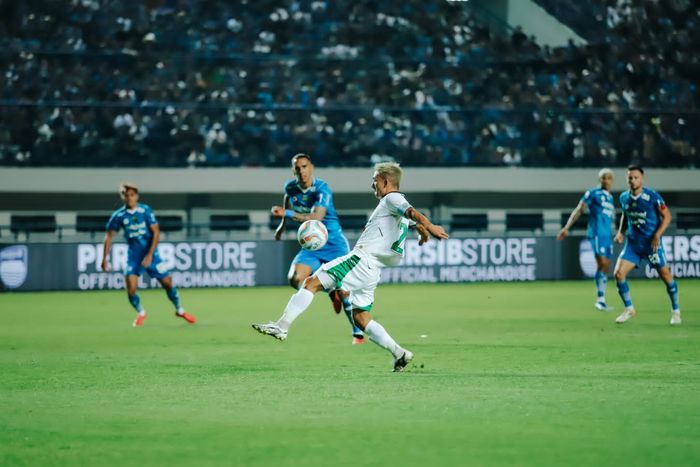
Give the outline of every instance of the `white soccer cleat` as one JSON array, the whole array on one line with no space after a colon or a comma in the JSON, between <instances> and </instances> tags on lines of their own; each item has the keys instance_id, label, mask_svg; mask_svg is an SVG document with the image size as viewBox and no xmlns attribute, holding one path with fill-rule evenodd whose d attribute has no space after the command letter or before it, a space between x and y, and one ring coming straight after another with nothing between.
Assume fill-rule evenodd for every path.
<instances>
[{"instance_id":1,"label":"white soccer cleat","mask_svg":"<svg viewBox=\"0 0 700 467\"><path fill-rule=\"evenodd\" d=\"M674 312L671 314L670 325L674 326L681 325L682 323L680 312Z\"/></svg>"},{"instance_id":2,"label":"white soccer cleat","mask_svg":"<svg viewBox=\"0 0 700 467\"><path fill-rule=\"evenodd\" d=\"M595 304L595 308L599 311L605 311L603 312L611 311L614 309L613 308L608 306L605 301L597 301Z\"/></svg>"},{"instance_id":3,"label":"white soccer cleat","mask_svg":"<svg viewBox=\"0 0 700 467\"><path fill-rule=\"evenodd\" d=\"M266 324L252 324L253 328L260 333L271 336L281 341L285 341L287 338L288 331L281 328L274 322L271 322Z\"/></svg>"},{"instance_id":4,"label":"white soccer cleat","mask_svg":"<svg viewBox=\"0 0 700 467\"><path fill-rule=\"evenodd\" d=\"M635 316L636 316L636 311L632 308L626 308L623 313L618 316L615 321L618 325L624 323Z\"/></svg>"},{"instance_id":5,"label":"white soccer cleat","mask_svg":"<svg viewBox=\"0 0 700 467\"><path fill-rule=\"evenodd\" d=\"M400 357L394 359L393 368L393 372L400 372L404 370L404 369L410 362L414 357L413 353L405 349L403 353Z\"/></svg>"}]
</instances>

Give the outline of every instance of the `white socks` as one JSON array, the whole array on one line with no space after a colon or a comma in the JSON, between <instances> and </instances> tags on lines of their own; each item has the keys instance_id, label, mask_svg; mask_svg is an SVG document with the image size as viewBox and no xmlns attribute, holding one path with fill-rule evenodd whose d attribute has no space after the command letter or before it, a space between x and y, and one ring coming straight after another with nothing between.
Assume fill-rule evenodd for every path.
<instances>
[{"instance_id":1,"label":"white socks","mask_svg":"<svg viewBox=\"0 0 700 467\"><path fill-rule=\"evenodd\" d=\"M364 331L371 341L383 348L391 352L395 358L399 358L404 353L404 349L400 347L388 333L383 326L372 319L366 326Z\"/></svg>"},{"instance_id":2,"label":"white socks","mask_svg":"<svg viewBox=\"0 0 700 467\"><path fill-rule=\"evenodd\" d=\"M281 318L277 321L277 325L282 329L287 330L292 323L299 315L305 311L312 302L315 294L304 288L301 288L298 292L291 297L285 309Z\"/></svg>"}]
</instances>

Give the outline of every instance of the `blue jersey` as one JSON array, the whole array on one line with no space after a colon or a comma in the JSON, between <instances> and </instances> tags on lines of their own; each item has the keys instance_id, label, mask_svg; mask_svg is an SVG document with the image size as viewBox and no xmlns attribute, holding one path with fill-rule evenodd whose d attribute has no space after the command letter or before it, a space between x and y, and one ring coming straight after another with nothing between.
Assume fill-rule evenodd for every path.
<instances>
[{"instance_id":1,"label":"blue jersey","mask_svg":"<svg viewBox=\"0 0 700 467\"><path fill-rule=\"evenodd\" d=\"M589 217L587 235L590 238L600 237L605 238L612 238L612 223L615 211L614 204L614 198L609 192L601 188L595 188L586 191L581 200L587 206L589 213Z\"/></svg>"},{"instance_id":2,"label":"blue jersey","mask_svg":"<svg viewBox=\"0 0 700 467\"><path fill-rule=\"evenodd\" d=\"M314 178L312 185L305 190L301 188L295 179L288 181L285 185L284 190L292 209L297 213L306 214L310 213L316 206L325 208L326 212L323 222L327 229L329 237L329 243L334 243L342 238L345 241L337 213L334 206L332 191L326 182L318 178Z\"/></svg>"},{"instance_id":3,"label":"blue jersey","mask_svg":"<svg viewBox=\"0 0 700 467\"><path fill-rule=\"evenodd\" d=\"M150 227L158 223L152 210L148 205L138 203L134 210L130 210L125 206L116 210L112 215L106 226L107 230L118 231L123 228L130 252L147 252L150 246L153 236L152 232Z\"/></svg>"},{"instance_id":4,"label":"blue jersey","mask_svg":"<svg viewBox=\"0 0 700 467\"><path fill-rule=\"evenodd\" d=\"M633 197L629 190L620 194L620 202L622 209L627 221L627 236L630 241L639 244L644 243L649 241L656 231L660 223L659 211L665 208L665 203L661 196L655 191L644 187L639 196Z\"/></svg>"}]
</instances>

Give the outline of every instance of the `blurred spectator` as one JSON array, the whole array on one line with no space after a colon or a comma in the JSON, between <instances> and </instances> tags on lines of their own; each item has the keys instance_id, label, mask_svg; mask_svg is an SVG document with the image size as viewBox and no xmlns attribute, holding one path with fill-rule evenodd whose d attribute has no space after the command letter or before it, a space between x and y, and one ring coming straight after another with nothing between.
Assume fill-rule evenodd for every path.
<instances>
[{"instance_id":1,"label":"blurred spectator","mask_svg":"<svg viewBox=\"0 0 700 467\"><path fill-rule=\"evenodd\" d=\"M366 165L374 159L392 158L408 165L620 165L641 157L650 165L696 165L698 150L698 74L698 11L685 0L538 0L543 6L579 31L591 31L589 46L541 47L518 28L507 35L497 34L465 5L457 2L376 1L243 0L236 6L222 0L156 0L148 2L81 0L54 2L27 0L23 2L0 2L0 163L16 165L132 165L191 166L286 165L290 152L309 151L321 165Z\"/></svg>"}]
</instances>

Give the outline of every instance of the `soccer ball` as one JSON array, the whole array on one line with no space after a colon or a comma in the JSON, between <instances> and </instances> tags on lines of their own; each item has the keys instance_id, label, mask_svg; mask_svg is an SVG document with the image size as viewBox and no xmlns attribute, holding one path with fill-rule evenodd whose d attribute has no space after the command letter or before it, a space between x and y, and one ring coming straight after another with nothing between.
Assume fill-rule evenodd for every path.
<instances>
[{"instance_id":1,"label":"soccer ball","mask_svg":"<svg viewBox=\"0 0 700 467\"><path fill-rule=\"evenodd\" d=\"M324 246L328 239L328 233L326 227L321 221L315 220L308 220L302 223L297 232L297 239L302 248L312 251L318 250Z\"/></svg>"}]
</instances>

